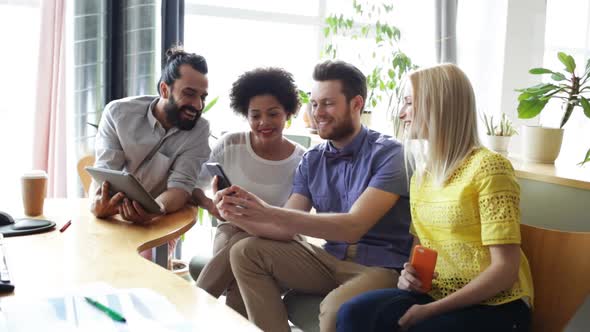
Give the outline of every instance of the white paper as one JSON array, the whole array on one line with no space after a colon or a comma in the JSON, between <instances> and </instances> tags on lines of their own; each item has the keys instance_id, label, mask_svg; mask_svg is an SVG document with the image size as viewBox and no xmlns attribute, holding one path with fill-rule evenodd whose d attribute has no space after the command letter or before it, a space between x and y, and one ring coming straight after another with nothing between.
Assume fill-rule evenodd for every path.
<instances>
[{"instance_id":1,"label":"white paper","mask_svg":"<svg viewBox=\"0 0 590 332\"><path fill-rule=\"evenodd\" d=\"M147 289L110 290L101 292L95 289L82 292L78 292L59 297L34 300L35 299L3 298L0 302L0 331L14 332L27 331L115 331L120 332L147 331L192 331L195 327L178 313L176 309L165 297ZM126 319L126 323L116 322L103 312L86 302L84 296L88 296L121 314Z\"/></svg>"}]
</instances>

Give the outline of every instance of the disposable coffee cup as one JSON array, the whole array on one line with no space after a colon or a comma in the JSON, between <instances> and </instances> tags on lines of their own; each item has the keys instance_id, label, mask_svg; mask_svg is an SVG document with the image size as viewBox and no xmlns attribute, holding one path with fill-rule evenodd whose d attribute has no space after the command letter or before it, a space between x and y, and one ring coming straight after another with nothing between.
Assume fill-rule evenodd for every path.
<instances>
[{"instance_id":1,"label":"disposable coffee cup","mask_svg":"<svg viewBox=\"0 0 590 332\"><path fill-rule=\"evenodd\" d=\"M43 214L43 208L47 190L47 184L48 176L46 172L41 170L36 171L31 171L23 174L21 178L24 213L28 216L38 216Z\"/></svg>"}]
</instances>

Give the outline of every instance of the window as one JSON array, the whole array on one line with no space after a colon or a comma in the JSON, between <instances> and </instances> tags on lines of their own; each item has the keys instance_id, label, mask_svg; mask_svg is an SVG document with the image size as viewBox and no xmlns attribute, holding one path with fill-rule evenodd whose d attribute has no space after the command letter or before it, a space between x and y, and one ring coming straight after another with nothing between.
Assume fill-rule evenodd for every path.
<instances>
[{"instance_id":1,"label":"window","mask_svg":"<svg viewBox=\"0 0 590 332\"><path fill-rule=\"evenodd\" d=\"M311 89L311 75L313 67L319 59L319 49L320 19L317 13L318 1L308 0L302 2L272 1L215 1L218 5L201 5L201 3L213 3L213 1L187 1L185 13L185 49L205 56L209 66L209 100L219 96L219 101L206 116L210 121L213 133L245 129L245 120L233 114L229 107L229 92L232 84L240 74L257 67L267 67L274 66L284 68L293 74L299 88L306 90ZM292 10L297 14L284 14ZM312 7L316 14L312 16L302 14L313 14ZM230 5L240 6L230 8Z\"/></svg>"},{"instance_id":2,"label":"window","mask_svg":"<svg viewBox=\"0 0 590 332\"><path fill-rule=\"evenodd\" d=\"M387 1L370 0L366 1L358 1L364 12L372 12L371 22L354 22L364 24L379 22L397 27L400 31L400 40L397 47L411 59L413 63L421 67L436 65L434 36L435 32L435 5L434 0L407 1L393 0ZM337 45L338 51L337 58L354 64L367 74L377 67L388 67L386 57L390 56L391 49L387 51L380 47L376 47L375 35L369 34L368 38L353 39L349 37L339 36L333 39L333 44ZM371 112L371 128L389 134L393 133L393 121L382 121L388 118L386 101L382 100ZM327 1L327 14L342 15L346 18L355 16L351 1ZM372 6L382 10L384 4L392 6L393 10L387 14L384 10L379 14L378 10L373 10ZM367 103L365 110L372 106ZM363 19L367 19L368 14L364 14ZM355 30L360 31L360 26Z\"/></svg>"},{"instance_id":3,"label":"window","mask_svg":"<svg viewBox=\"0 0 590 332\"><path fill-rule=\"evenodd\" d=\"M590 3L586 0L548 0L546 14L544 67L551 69L564 68L557 58L557 53L561 51L573 56L576 62L578 75L582 73L590 56ZM572 164L580 162L590 147L590 141L587 136L590 131L590 120L585 116L580 108L576 108L565 126L564 138L559 159L566 163ZM561 103L556 100L552 100L541 114L541 124L545 126L559 127L562 114Z\"/></svg>"},{"instance_id":4,"label":"window","mask_svg":"<svg viewBox=\"0 0 590 332\"><path fill-rule=\"evenodd\" d=\"M159 22L160 4L159 0L134 0L120 1L98 0L76 0L74 5L73 61L69 61L74 69L73 97L74 106L68 115L68 121L73 131L75 144L71 148L69 164L73 164L83 155L94 154L94 138L96 134L96 128L90 124L97 125L101 118L104 107L111 99L116 99L126 96L157 94L156 83L159 77L159 46L160 29ZM81 185L76 182L73 177L70 183L76 183L75 188L70 188L69 192L75 191L78 195L83 194Z\"/></svg>"},{"instance_id":5,"label":"window","mask_svg":"<svg viewBox=\"0 0 590 332\"><path fill-rule=\"evenodd\" d=\"M233 114L229 108L229 93L232 83L245 71L262 66L276 66L285 68L293 74L299 88L306 91L310 90L312 82L311 74L314 66L320 59L319 55L323 44L323 30L325 14L336 13L351 14L353 1L322 0L288 1L256 0L247 1L229 0L188 0L186 6L185 31L185 46L187 50L201 54L206 57L209 65L210 99L219 96L219 102L206 117L210 120L213 133L244 129L246 125L244 120ZM434 33L434 0L422 0L412 4L402 1L394 1L394 13L391 19L401 30L402 41L401 48L420 66L435 64L434 42L432 37ZM369 66L358 61L358 50L367 49L355 43L342 55L342 59L353 63L363 69ZM421 17L432 18L417 20L410 12L420 13ZM359 43L372 43L371 39ZM351 41L344 41L352 45Z\"/></svg>"},{"instance_id":6,"label":"window","mask_svg":"<svg viewBox=\"0 0 590 332\"><path fill-rule=\"evenodd\" d=\"M413 62L422 67L436 64L434 35L435 31L435 4L434 0L416 0L412 1L392 0L388 2L393 6L393 10L389 16L379 18L383 19L399 28L401 37L400 44L401 50L409 56ZM345 16L351 16L353 12L351 1L342 1L332 0L327 2L327 14L342 14ZM350 54L345 55L351 61L355 61L359 49L365 49L356 47L357 48L350 48ZM365 43L372 43L372 40L365 41Z\"/></svg>"},{"instance_id":7,"label":"window","mask_svg":"<svg viewBox=\"0 0 590 332\"><path fill-rule=\"evenodd\" d=\"M39 53L38 48L40 21L40 0L0 0L0 28L3 32L0 36L0 44L4 46L0 56L0 70L4 79L0 80L0 88L5 97L0 105L0 145L2 149L2 172L0 172L0 182L5 190L0 190L0 202L12 202L21 198L13 189L20 189L20 175L31 168L32 162L32 146L35 105L37 66Z\"/></svg>"},{"instance_id":8,"label":"window","mask_svg":"<svg viewBox=\"0 0 590 332\"><path fill-rule=\"evenodd\" d=\"M281 1L273 0L204 0L189 0L188 3L203 5L208 5L214 7L221 7L227 9L234 9L249 10L257 12L263 11L275 13L290 14L299 16L303 15L312 16L316 16L317 14L320 1L316 0Z\"/></svg>"},{"instance_id":9,"label":"window","mask_svg":"<svg viewBox=\"0 0 590 332\"><path fill-rule=\"evenodd\" d=\"M74 70L73 98L74 102L73 114L68 116L73 126L74 134L74 139L77 143L76 147L75 160L86 154L92 154L96 130L86 123L98 124L107 93L107 78L106 74L107 62L107 0L84 0L74 2L73 66Z\"/></svg>"}]
</instances>

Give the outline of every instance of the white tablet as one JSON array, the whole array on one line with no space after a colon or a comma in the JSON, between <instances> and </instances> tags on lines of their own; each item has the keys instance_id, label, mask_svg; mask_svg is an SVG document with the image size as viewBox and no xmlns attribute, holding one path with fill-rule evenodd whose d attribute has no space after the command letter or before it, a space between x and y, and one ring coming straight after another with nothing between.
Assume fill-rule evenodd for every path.
<instances>
[{"instance_id":1,"label":"white tablet","mask_svg":"<svg viewBox=\"0 0 590 332\"><path fill-rule=\"evenodd\" d=\"M150 213L162 213L161 207L150 194L133 175L124 171L120 171L93 167L85 167L86 171L90 174L97 183L101 184L106 181L110 183L110 190L112 195L118 192L123 192L128 198L141 204L146 211Z\"/></svg>"}]
</instances>

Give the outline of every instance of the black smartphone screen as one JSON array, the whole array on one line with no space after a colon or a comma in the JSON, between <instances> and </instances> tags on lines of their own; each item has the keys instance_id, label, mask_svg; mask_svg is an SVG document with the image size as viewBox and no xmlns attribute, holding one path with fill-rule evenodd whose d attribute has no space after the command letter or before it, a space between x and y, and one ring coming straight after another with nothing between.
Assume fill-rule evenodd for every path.
<instances>
[{"instance_id":1,"label":"black smartphone screen","mask_svg":"<svg viewBox=\"0 0 590 332\"><path fill-rule=\"evenodd\" d=\"M229 179L223 170L223 169L219 163L206 163L205 165L212 176L218 176L218 190L221 190L231 186L231 183Z\"/></svg>"}]
</instances>

